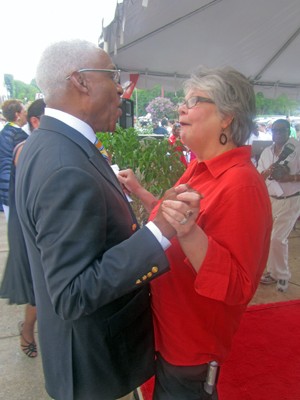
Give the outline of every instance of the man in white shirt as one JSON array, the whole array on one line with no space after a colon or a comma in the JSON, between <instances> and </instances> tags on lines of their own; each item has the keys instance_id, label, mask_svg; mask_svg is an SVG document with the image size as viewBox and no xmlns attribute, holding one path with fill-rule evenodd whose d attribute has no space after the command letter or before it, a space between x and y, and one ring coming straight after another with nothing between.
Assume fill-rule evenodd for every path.
<instances>
[{"instance_id":1,"label":"man in white shirt","mask_svg":"<svg viewBox=\"0 0 300 400\"><path fill-rule=\"evenodd\" d=\"M290 137L290 125L288 121L284 119L279 119L274 122L272 126L272 135L274 143L263 151L258 163L258 170L262 175L266 181L272 206L273 220L273 225L269 256L267 264L266 273L261 279L261 284L276 284L279 291L286 291L291 275L288 264L288 237L296 221L300 215L300 143L295 139Z\"/></svg>"}]
</instances>

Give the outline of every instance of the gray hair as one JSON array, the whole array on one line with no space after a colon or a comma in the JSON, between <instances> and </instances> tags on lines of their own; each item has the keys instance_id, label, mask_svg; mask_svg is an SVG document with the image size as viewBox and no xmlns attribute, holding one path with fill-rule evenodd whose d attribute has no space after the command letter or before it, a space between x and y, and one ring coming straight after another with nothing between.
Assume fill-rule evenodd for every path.
<instances>
[{"instance_id":1,"label":"gray hair","mask_svg":"<svg viewBox=\"0 0 300 400\"><path fill-rule=\"evenodd\" d=\"M54 43L44 50L38 65L36 73L36 81L39 88L45 97L45 101L47 104L47 99L58 94L60 90L64 88L66 83L66 77L71 74L71 73L84 67L84 62L88 61L91 56L95 54L95 50L101 50L94 44L87 41L76 39L77 40L63 41Z\"/></svg>"},{"instance_id":2,"label":"gray hair","mask_svg":"<svg viewBox=\"0 0 300 400\"><path fill-rule=\"evenodd\" d=\"M230 131L233 142L238 146L242 146L248 139L253 129L254 125L253 119L255 118L256 111L254 90L252 85L248 79L241 73L230 67L210 69L203 67L199 67L184 84L185 93L191 90L198 89L207 93L209 97L213 100L220 114L224 116L232 115L233 119L230 126Z\"/></svg>"}]
</instances>

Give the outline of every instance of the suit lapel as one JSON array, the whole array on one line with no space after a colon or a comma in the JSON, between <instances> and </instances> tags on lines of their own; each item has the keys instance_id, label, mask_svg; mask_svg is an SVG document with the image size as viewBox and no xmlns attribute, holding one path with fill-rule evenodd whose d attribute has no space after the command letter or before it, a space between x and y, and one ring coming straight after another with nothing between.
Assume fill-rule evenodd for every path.
<instances>
[{"instance_id":1,"label":"suit lapel","mask_svg":"<svg viewBox=\"0 0 300 400\"><path fill-rule=\"evenodd\" d=\"M40 125L39 129L41 130L45 129L46 130L55 132L63 135L80 147L86 153L89 160L92 163L102 176L114 186L122 196L124 198L125 198L124 194L120 186L119 182L112 169L104 158L95 146L83 135L78 131L69 126L62 122L54 118L45 115L42 116Z\"/></svg>"}]
</instances>

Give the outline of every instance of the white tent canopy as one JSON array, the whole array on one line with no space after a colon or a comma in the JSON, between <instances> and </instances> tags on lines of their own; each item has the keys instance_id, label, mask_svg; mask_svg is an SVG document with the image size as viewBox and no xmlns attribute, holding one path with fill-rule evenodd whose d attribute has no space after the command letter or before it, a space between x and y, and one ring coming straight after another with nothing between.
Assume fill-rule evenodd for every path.
<instances>
[{"instance_id":1,"label":"white tent canopy","mask_svg":"<svg viewBox=\"0 0 300 400\"><path fill-rule=\"evenodd\" d=\"M169 90L176 90L181 87L181 81L185 78L200 64L210 67L231 66L243 73L253 81L256 91L263 91L267 97L275 97L286 92L290 98L300 99L300 0L125 0L116 7L115 19L103 30L99 45L109 52L118 68L128 73L140 73L137 88L150 88L155 84L160 84Z\"/></svg>"}]
</instances>

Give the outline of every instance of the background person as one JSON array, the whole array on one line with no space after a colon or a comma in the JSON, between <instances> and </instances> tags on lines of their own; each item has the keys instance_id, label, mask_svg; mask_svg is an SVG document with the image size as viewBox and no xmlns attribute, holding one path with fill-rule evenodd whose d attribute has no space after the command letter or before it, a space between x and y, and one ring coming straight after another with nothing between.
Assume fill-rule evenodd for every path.
<instances>
[{"instance_id":1,"label":"background person","mask_svg":"<svg viewBox=\"0 0 300 400\"><path fill-rule=\"evenodd\" d=\"M168 135L168 131L163 126L159 125L159 122L158 121L154 121L153 124L153 133L159 135L167 136Z\"/></svg>"},{"instance_id":2,"label":"background person","mask_svg":"<svg viewBox=\"0 0 300 400\"><path fill-rule=\"evenodd\" d=\"M5 125L6 123L7 122L2 113L1 111L0 114L0 132Z\"/></svg>"},{"instance_id":3,"label":"background person","mask_svg":"<svg viewBox=\"0 0 300 400\"><path fill-rule=\"evenodd\" d=\"M172 128L172 132L168 139L169 143L173 146L175 146L176 151L180 154L180 160L184 165L186 168L188 164L187 159L188 149L186 149L184 145L181 143L180 136L180 131L181 127L179 123L178 122L173 124Z\"/></svg>"},{"instance_id":4,"label":"background person","mask_svg":"<svg viewBox=\"0 0 300 400\"><path fill-rule=\"evenodd\" d=\"M295 128L292 126L291 122L291 120L290 116L286 116L286 120L289 122L290 126L290 136L293 138L297 139L297 134Z\"/></svg>"},{"instance_id":5,"label":"background person","mask_svg":"<svg viewBox=\"0 0 300 400\"><path fill-rule=\"evenodd\" d=\"M45 50L39 63L36 76L37 83L45 97L46 108L39 127L26 142L19 159L16 184L16 204L25 239L33 277L38 317L38 331L47 393L56 400L112 400L126 395L152 375L154 371L154 356L152 322L148 282L168 270L168 262L163 249L169 245L166 239L172 237L176 231L164 219L160 213L153 223L139 230L136 219L113 171L94 144L98 141L94 132L114 131L116 123L121 114L121 96L123 91L119 81L120 74L105 51L90 42L75 40L55 43ZM186 211L188 204L178 200L179 207Z\"/></svg>"},{"instance_id":6,"label":"background person","mask_svg":"<svg viewBox=\"0 0 300 400\"><path fill-rule=\"evenodd\" d=\"M300 141L300 123L296 124L295 123L295 127L297 138L297 140Z\"/></svg>"},{"instance_id":7,"label":"background person","mask_svg":"<svg viewBox=\"0 0 300 400\"><path fill-rule=\"evenodd\" d=\"M172 131L168 139L169 143L173 145L174 144L175 144L177 140L180 140L180 131L181 127L179 123L180 122L175 122L172 127Z\"/></svg>"},{"instance_id":8,"label":"background person","mask_svg":"<svg viewBox=\"0 0 300 400\"><path fill-rule=\"evenodd\" d=\"M257 141L258 140L266 140L264 141L272 140L272 136L271 132L267 130L267 125L264 123L258 123L258 133L259 133Z\"/></svg>"},{"instance_id":9,"label":"background person","mask_svg":"<svg viewBox=\"0 0 300 400\"><path fill-rule=\"evenodd\" d=\"M7 121L6 124L0 133L0 201L2 204L6 219L8 221L9 213L9 209L8 196L10 177L13 155L13 151L16 145L24 140L27 140L28 134L20 128L26 124L26 110L22 103L19 100L11 99L5 101L2 105L2 112Z\"/></svg>"},{"instance_id":10,"label":"background person","mask_svg":"<svg viewBox=\"0 0 300 400\"><path fill-rule=\"evenodd\" d=\"M177 232L177 237L171 240L172 245L167 251L171 272L152 282L151 286L157 356L156 380L154 394L154 400L176 399L181 400L217 399L217 393L207 394L204 387L209 363L215 361L221 366L229 355L234 334L238 328L242 315L255 292L267 260L272 222L270 202L264 182L251 161L251 146L243 146L251 133L255 111L255 97L251 83L240 73L230 68L212 69L200 68L185 84L185 102L178 108L182 142L195 153L196 157L176 184L186 184L203 195L199 214L182 216L177 210L176 200L165 200L162 207L163 214ZM119 173L120 182L131 192L140 196L147 208L154 203L153 196L141 188L130 169ZM155 218L159 205L153 209L150 219Z\"/></svg>"},{"instance_id":11,"label":"background person","mask_svg":"<svg viewBox=\"0 0 300 400\"><path fill-rule=\"evenodd\" d=\"M300 143L295 139L290 136L290 124L287 119L277 119L272 126L272 132L273 144L265 149L262 153L258 163L258 169L266 181L267 186L272 206L273 224L269 257L267 262L266 271L260 282L265 285L276 284L278 291L286 291L288 288L288 283L291 276L288 264L288 237L294 226L300 214ZM295 146L293 151L279 164L277 162L285 150L286 145Z\"/></svg>"},{"instance_id":12,"label":"background person","mask_svg":"<svg viewBox=\"0 0 300 400\"><path fill-rule=\"evenodd\" d=\"M9 204L10 214L8 222L8 234L9 252L3 277L0 290L0 297L9 299L9 304L26 304L24 318L19 324L20 339L21 349L28 357L33 358L37 356L37 347L34 335L34 331L36 319L36 311L33 285L27 251L15 204L15 177L17 161L25 142L25 140L16 146L13 153L13 163L11 171L9 190ZM31 132L38 127L40 116L44 113L45 105L43 99L37 99L29 107L27 111L27 119Z\"/></svg>"}]
</instances>

